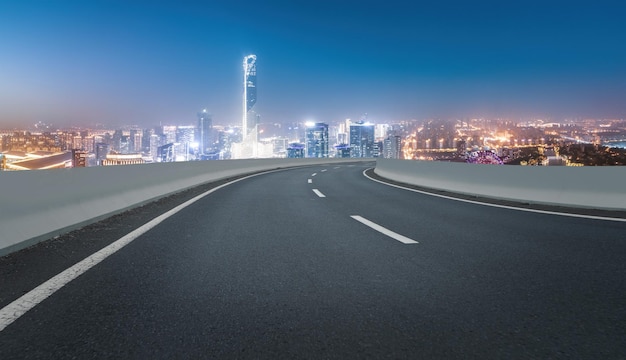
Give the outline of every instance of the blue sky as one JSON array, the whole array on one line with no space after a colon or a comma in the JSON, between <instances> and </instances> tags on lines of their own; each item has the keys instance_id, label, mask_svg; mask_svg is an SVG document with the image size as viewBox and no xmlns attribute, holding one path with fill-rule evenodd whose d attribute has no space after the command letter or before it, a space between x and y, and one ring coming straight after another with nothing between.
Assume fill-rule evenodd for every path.
<instances>
[{"instance_id":1,"label":"blue sky","mask_svg":"<svg viewBox=\"0 0 626 360\"><path fill-rule=\"evenodd\" d=\"M194 123L196 112L206 107L218 124L236 123L241 118L242 58L249 53L257 54L258 98L256 108L266 123L311 120L332 122L368 113L371 120L383 122L416 118L472 116L527 117L626 117L626 6L617 1L574 2L552 1L434 1L430 2L382 1L204 1L46 1L20 0L0 2L0 127L25 125L39 121L76 125L93 123L154 125Z\"/></svg>"}]
</instances>

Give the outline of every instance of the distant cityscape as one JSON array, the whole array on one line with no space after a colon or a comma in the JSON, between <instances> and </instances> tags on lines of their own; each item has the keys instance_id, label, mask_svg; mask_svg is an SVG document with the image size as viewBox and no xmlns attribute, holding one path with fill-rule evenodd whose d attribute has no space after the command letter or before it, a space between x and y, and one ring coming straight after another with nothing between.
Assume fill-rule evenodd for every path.
<instances>
[{"instance_id":1,"label":"distant cityscape","mask_svg":"<svg viewBox=\"0 0 626 360\"><path fill-rule=\"evenodd\" d=\"M568 119L559 121L539 119L523 120L474 118L450 119L399 120L382 123L370 121L365 113L354 119L330 119L326 121L295 121L287 124L263 122L255 107L257 99L256 55L247 55L243 61L243 102L241 124L217 125L207 109L202 110L185 124L157 125L147 128L131 125L111 129L104 125L60 129L42 121L23 129L0 130L0 171L102 166L187 161L220 160L252 158L378 158L461 162L498 165L581 166L626 165L626 119Z\"/></svg>"}]
</instances>

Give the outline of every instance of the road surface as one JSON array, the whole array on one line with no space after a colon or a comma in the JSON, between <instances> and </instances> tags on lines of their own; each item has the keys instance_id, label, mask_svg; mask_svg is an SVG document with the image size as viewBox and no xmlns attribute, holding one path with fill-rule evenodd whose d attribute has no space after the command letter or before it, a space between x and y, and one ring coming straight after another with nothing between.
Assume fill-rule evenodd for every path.
<instances>
[{"instance_id":1,"label":"road surface","mask_svg":"<svg viewBox=\"0 0 626 360\"><path fill-rule=\"evenodd\" d=\"M618 358L626 358L626 223L513 210L445 199L384 185L366 178L362 172L373 164L304 167L268 173L241 180L210 193L166 219L63 286L0 331L0 359L75 358L145 359L204 358ZM43 282L176 205L210 188L213 184L138 209L71 234L0 259L0 307L5 307Z\"/></svg>"}]
</instances>

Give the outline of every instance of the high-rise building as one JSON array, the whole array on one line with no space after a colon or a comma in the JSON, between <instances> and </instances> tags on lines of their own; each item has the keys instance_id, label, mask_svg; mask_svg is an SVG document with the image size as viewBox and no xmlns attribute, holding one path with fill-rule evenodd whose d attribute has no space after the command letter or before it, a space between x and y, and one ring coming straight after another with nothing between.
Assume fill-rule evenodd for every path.
<instances>
[{"instance_id":1,"label":"high-rise building","mask_svg":"<svg viewBox=\"0 0 626 360\"><path fill-rule=\"evenodd\" d=\"M102 165L104 160L105 160L107 155L109 154L109 150L110 148L109 144L101 142L102 143L96 143L95 146L95 151L96 163L98 166Z\"/></svg>"},{"instance_id":2,"label":"high-rise building","mask_svg":"<svg viewBox=\"0 0 626 360\"><path fill-rule=\"evenodd\" d=\"M115 130L115 131L112 137L111 146L111 150L112 150L116 152L121 152L121 144L122 140L123 132L120 128L120 130Z\"/></svg>"},{"instance_id":3,"label":"high-rise building","mask_svg":"<svg viewBox=\"0 0 626 360\"><path fill-rule=\"evenodd\" d=\"M174 143L169 143L158 147L157 152L157 162L171 162L175 160L174 147Z\"/></svg>"},{"instance_id":4,"label":"high-rise building","mask_svg":"<svg viewBox=\"0 0 626 360\"><path fill-rule=\"evenodd\" d=\"M388 136L384 141L383 146L383 157L393 159L401 159L401 137L396 135L392 136Z\"/></svg>"},{"instance_id":5,"label":"high-rise building","mask_svg":"<svg viewBox=\"0 0 626 360\"><path fill-rule=\"evenodd\" d=\"M372 154L373 157L380 157L382 153L383 149L383 141L375 141L374 144Z\"/></svg>"},{"instance_id":6,"label":"high-rise building","mask_svg":"<svg viewBox=\"0 0 626 360\"><path fill-rule=\"evenodd\" d=\"M289 146L289 139L285 137L275 137L271 139L273 146L273 153L274 155L278 155L280 157L285 157L286 155L287 149Z\"/></svg>"},{"instance_id":7,"label":"high-rise building","mask_svg":"<svg viewBox=\"0 0 626 360\"><path fill-rule=\"evenodd\" d=\"M129 142L130 136L128 135L123 135L121 138L120 142L119 153L122 154L128 154L132 153L130 150L130 140Z\"/></svg>"},{"instance_id":8,"label":"high-rise building","mask_svg":"<svg viewBox=\"0 0 626 360\"><path fill-rule=\"evenodd\" d=\"M241 141L232 144L231 149L231 159L256 158L265 154L265 148L263 144L259 143L258 134L258 124L259 118L253 110L257 100L256 55L250 55L244 56L243 63L244 76L243 87L243 103L242 114Z\"/></svg>"},{"instance_id":9,"label":"high-rise building","mask_svg":"<svg viewBox=\"0 0 626 360\"><path fill-rule=\"evenodd\" d=\"M177 126L176 131L176 142L179 143L191 143L194 141L195 135L195 130L196 130L195 126L183 125L179 126Z\"/></svg>"},{"instance_id":10,"label":"high-rise building","mask_svg":"<svg viewBox=\"0 0 626 360\"><path fill-rule=\"evenodd\" d=\"M350 124L350 135L351 157L359 158L366 157L374 157L374 125L360 121L357 123Z\"/></svg>"},{"instance_id":11,"label":"high-rise building","mask_svg":"<svg viewBox=\"0 0 626 360\"><path fill-rule=\"evenodd\" d=\"M232 144L236 142L237 135L234 129L228 128L218 133L218 148L221 154L219 158L226 159L231 159L231 148Z\"/></svg>"},{"instance_id":12,"label":"high-rise building","mask_svg":"<svg viewBox=\"0 0 626 360\"><path fill-rule=\"evenodd\" d=\"M256 121L256 117L249 118L249 114L253 109L257 99L256 82L257 84L256 73L256 55L251 54L244 57L243 63L244 73L243 111L242 132L244 140L245 141L251 131L255 129Z\"/></svg>"},{"instance_id":13,"label":"high-rise building","mask_svg":"<svg viewBox=\"0 0 626 360\"><path fill-rule=\"evenodd\" d=\"M139 129L131 129L129 133L129 153L141 153L142 131Z\"/></svg>"},{"instance_id":14,"label":"high-rise building","mask_svg":"<svg viewBox=\"0 0 626 360\"><path fill-rule=\"evenodd\" d=\"M150 137L150 156L152 157L152 161L155 162L159 161L159 147L163 144L164 140L164 135L160 134L152 134Z\"/></svg>"},{"instance_id":15,"label":"high-rise building","mask_svg":"<svg viewBox=\"0 0 626 360\"><path fill-rule=\"evenodd\" d=\"M141 152L146 154L150 154L150 144L151 136L154 131L155 130L149 129L143 129L142 131L141 144Z\"/></svg>"},{"instance_id":16,"label":"high-rise building","mask_svg":"<svg viewBox=\"0 0 626 360\"><path fill-rule=\"evenodd\" d=\"M204 155L209 153L212 149L212 119L211 114L207 113L207 109L205 109L197 114L198 119L196 131L196 137L195 141L198 143L198 147L200 155Z\"/></svg>"},{"instance_id":17,"label":"high-rise building","mask_svg":"<svg viewBox=\"0 0 626 360\"><path fill-rule=\"evenodd\" d=\"M175 153L175 157L176 161L186 161L190 160L190 156L193 152L193 144L195 137L196 126L184 125L186 126L177 126L176 134Z\"/></svg>"},{"instance_id":18,"label":"high-rise building","mask_svg":"<svg viewBox=\"0 0 626 360\"><path fill-rule=\"evenodd\" d=\"M328 124L322 123L306 123L306 157L313 158L328 158L328 153L329 139Z\"/></svg>"}]
</instances>

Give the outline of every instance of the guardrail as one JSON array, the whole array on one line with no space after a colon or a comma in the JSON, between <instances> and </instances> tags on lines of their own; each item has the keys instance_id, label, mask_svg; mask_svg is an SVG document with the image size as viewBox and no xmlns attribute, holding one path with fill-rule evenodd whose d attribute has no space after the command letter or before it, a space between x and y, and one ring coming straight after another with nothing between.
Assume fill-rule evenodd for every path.
<instances>
[{"instance_id":1,"label":"guardrail","mask_svg":"<svg viewBox=\"0 0 626 360\"><path fill-rule=\"evenodd\" d=\"M0 173L0 256L26 247L38 242L72 230L157 199L198 185L244 174L280 168L343 162L353 162L357 159L257 159L163 163L102 167L5 172Z\"/></svg>"},{"instance_id":2,"label":"guardrail","mask_svg":"<svg viewBox=\"0 0 626 360\"><path fill-rule=\"evenodd\" d=\"M607 210L626 210L626 166L587 167L545 166L503 166L444 162L385 159L378 158L375 173L382 177L405 183L438 190L443 190L463 194L527 203Z\"/></svg>"}]
</instances>

